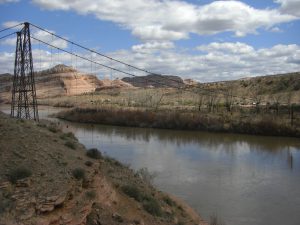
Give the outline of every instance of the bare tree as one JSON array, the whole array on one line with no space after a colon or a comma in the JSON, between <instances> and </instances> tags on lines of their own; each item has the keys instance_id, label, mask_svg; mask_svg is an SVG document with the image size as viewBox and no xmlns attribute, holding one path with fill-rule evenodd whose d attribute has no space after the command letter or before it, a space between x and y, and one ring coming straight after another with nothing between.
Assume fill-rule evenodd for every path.
<instances>
[{"instance_id":1,"label":"bare tree","mask_svg":"<svg viewBox=\"0 0 300 225\"><path fill-rule=\"evenodd\" d=\"M208 112L210 112L214 111L215 105L215 104L217 97L215 94L211 94L208 98L207 104L208 110Z\"/></svg>"},{"instance_id":2,"label":"bare tree","mask_svg":"<svg viewBox=\"0 0 300 225\"><path fill-rule=\"evenodd\" d=\"M291 126L293 126L294 118L294 111L292 99L293 99L293 93L291 90L289 93L288 91L287 99L287 103L289 110L290 122Z\"/></svg>"},{"instance_id":3,"label":"bare tree","mask_svg":"<svg viewBox=\"0 0 300 225\"><path fill-rule=\"evenodd\" d=\"M274 104L275 109L276 111L276 115L280 114L279 113L279 108L282 97L282 95L278 94L279 95L274 95L272 96Z\"/></svg>"},{"instance_id":4,"label":"bare tree","mask_svg":"<svg viewBox=\"0 0 300 225\"><path fill-rule=\"evenodd\" d=\"M228 89L225 94L225 106L228 112L231 112L232 107L233 103L233 91L231 86L229 86Z\"/></svg>"},{"instance_id":5,"label":"bare tree","mask_svg":"<svg viewBox=\"0 0 300 225\"><path fill-rule=\"evenodd\" d=\"M197 98L198 98L197 104L198 108L199 113L201 110L201 108L204 102L204 96L199 90L198 94Z\"/></svg>"},{"instance_id":6,"label":"bare tree","mask_svg":"<svg viewBox=\"0 0 300 225\"><path fill-rule=\"evenodd\" d=\"M256 113L259 113L260 111L260 106L262 98L263 97L259 94L259 90L257 89L255 89L251 94L252 97L254 101L253 104L254 104L256 109Z\"/></svg>"}]
</instances>

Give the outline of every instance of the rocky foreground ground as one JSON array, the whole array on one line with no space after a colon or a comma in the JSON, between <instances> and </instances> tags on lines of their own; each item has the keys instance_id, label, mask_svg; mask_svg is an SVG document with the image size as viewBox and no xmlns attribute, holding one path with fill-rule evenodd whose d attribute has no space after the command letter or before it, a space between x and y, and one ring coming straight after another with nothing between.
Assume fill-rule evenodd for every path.
<instances>
[{"instance_id":1,"label":"rocky foreground ground","mask_svg":"<svg viewBox=\"0 0 300 225\"><path fill-rule=\"evenodd\" d=\"M150 184L146 173L137 173L113 159L103 156L94 150L88 151L81 145L71 133L63 133L55 125L48 122L35 123L31 121L17 120L0 113L0 225L25 224L50 225L61 224L111 225L118 224L141 224L148 225L164 224L169 225L180 224L193 225L197 224L201 225L206 224L193 210L181 201L157 190Z\"/></svg>"}]
</instances>

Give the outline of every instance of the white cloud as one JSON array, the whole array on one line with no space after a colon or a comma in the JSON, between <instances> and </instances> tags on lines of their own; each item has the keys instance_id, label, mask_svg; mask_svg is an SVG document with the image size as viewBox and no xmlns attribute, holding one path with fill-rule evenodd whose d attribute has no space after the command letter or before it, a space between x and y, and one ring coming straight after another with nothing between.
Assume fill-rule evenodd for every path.
<instances>
[{"instance_id":1,"label":"white cloud","mask_svg":"<svg viewBox=\"0 0 300 225\"><path fill-rule=\"evenodd\" d=\"M234 43L222 42L224 43L214 42L207 45L202 45L197 47L197 49L201 51L212 52L224 52L233 53L244 54L248 54L254 51L253 47L248 45L247 44L238 42Z\"/></svg>"},{"instance_id":2,"label":"white cloud","mask_svg":"<svg viewBox=\"0 0 300 225\"><path fill-rule=\"evenodd\" d=\"M68 47L68 43L65 41L61 39L59 39L52 35L44 31L40 30L39 30L35 32L31 35L38 39L42 41L46 42L52 45L63 49ZM34 44L38 44L38 41L34 40L31 42ZM55 33L54 31L48 30L51 33Z\"/></svg>"},{"instance_id":3,"label":"white cloud","mask_svg":"<svg viewBox=\"0 0 300 225\"><path fill-rule=\"evenodd\" d=\"M6 38L0 41L0 44L3 45L15 46L16 44L16 37L11 37L13 38Z\"/></svg>"},{"instance_id":4,"label":"white cloud","mask_svg":"<svg viewBox=\"0 0 300 225\"><path fill-rule=\"evenodd\" d=\"M209 35L227 31L232 32L237 36L244 36L250 33L256 33L259 28L269 29L279 24L289 22L297 19L295 16L282 13L275 9L256 9L240 1L217 1L204 5L191 4L183 1L159 0L132 0L128 1L120 0L76 0L72 1L66 0L55 0L51 1L45 0L33 0L34 3L45 9L52 10L71 10L83 15L90 14L94 15L101 20L111 21L118 24L123 28L131 30L132 34L143 40L176 40L188 38L190 33L195 33L201 35ZM288 2L283 0L277 0L283 2Z\"/></svg>"},{"instance_id":5,"label":"white cloud","mask_svg":"<svg viewBox=\"0 0 300 225\"><path fill-rule=\"evenodd\" d=\"M270 31L277 33L279 33L284 32L278 27L273 27L273 29L272 27Z\"/></svg>"},{"instance_id":6,"label":"white cloud","mask_svg":"<svg viewBox=\"0 0 300 225\"><path fill-rule=\"evenodd\" d=\"M136 52L149 52L156 51L164 49L171 49L175 47L173 42L167 41L163 42L159 42L153 41L155 42L145 42L147 43L132 46L132 50Z\"/></svg>"},{"instance_id":7,"label":"white cloud","mask_svg":"<svg viewBox=\"0 0 300 225\"><path fill-rule=\"evenodd\" d=\"M299 17L300 17L300 0L278 0L274 1L280 4L281 4L281 10L284 14L285 13Z\"/></svg>"},{"instance_id":8,"label":"white cloud","mask_svg":"<svg viewBox=\"0 0 300 225\"><path fill-rule=\"evenodd\" d=\"M15 21L8 21L3 23L2 22L2 26L5 28L7 28L15 26L22 23L23 22ZM15 27L17 28L13 28L15 29L19 29L21 27Z\"/></svg>"},{"instance_id":9,"label":"white cloud","mask_svg":"<svg viewBox=\"0 0 300 225\"><path fill-rule=\"evenodd\" d=\"M256 49L251 46L244 43L219 43L215 42L207 45L202 45L196 48L200 51L190 53L186 52L179 52L174 48L167 48L155 51L150 51L156 45L152 44L139 45L135 51L133 46L131 50L120 50L107 54L112 57L152 72L164 74L180 75L184 78L191 78L202 82L237 79L245 77L263 75L300 71L300 46L295 44L291 45L276 45L270 48L266 48ZM54 51L51 53L42 49L33 49L34 67L36 71L46 69L57 64L63 63L74 67L85 73L97 73L101 78L111 76L114 78L128 76L118 72L110 70L83 60L77 59L65 53ZM85 54L84 57L95 60L108 66L111 66L134 74L138 76L146 75L146 73L140 72L128 67L115 63L96 55ZM0 73L13 72L14 58L14 53L1 52L0 55ZM144 50L148 48L151 49L145 54Z\"/></svg>"},{"instance_id":10,"label":"white cloud","mask_svg":"<svg viewBox=\"0 0 300 225\"><path fill-rule=\"evenodd\" d=\"M61 39L59 39L52 35L46 32L41 30L40 30L35 29L31 30L31 35L36 38L40 40L48 43L54 46L64 49L68 47L68 43L65 41ZM7 38L0 41L0 44L3 45L15 46L16 44L16 37L11 37L13 38ZM3 23L4 28L5 27L10 27L18 24L21 22L14 21L10 21ZM31 40L32 44L38 44L39 42L33 39ZM55 33L54 31L48 30L51 33ZM20 29L18 26L16 29Z\"/></svg>"}]
</instances>

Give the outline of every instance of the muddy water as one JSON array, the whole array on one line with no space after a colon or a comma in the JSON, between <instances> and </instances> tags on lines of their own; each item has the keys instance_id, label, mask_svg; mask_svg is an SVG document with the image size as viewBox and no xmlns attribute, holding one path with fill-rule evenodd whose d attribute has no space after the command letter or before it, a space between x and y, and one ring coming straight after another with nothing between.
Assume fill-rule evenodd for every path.
<instances>
[{"instance_id":1,"label":"muddy water","mask_svg":"<svg viewBox=\"0 0 300 225\"><path fill-rule=\"evenodd\" d=\"M82 124L60 121L66 131L72 131L87 148L95 147L126 164L130 164L132 168L137 169L144 167L156 174L154 182L159 189L181 197L200 213L204 218L209 219L210 215L217 214L228 225L269 225L298 225L300 220L300 140L291 138L268 137L186 131L179 131L133 128ZM47 116L51 109L46 112L44 108L42 116Z\"/></svg>"}]
</instances>

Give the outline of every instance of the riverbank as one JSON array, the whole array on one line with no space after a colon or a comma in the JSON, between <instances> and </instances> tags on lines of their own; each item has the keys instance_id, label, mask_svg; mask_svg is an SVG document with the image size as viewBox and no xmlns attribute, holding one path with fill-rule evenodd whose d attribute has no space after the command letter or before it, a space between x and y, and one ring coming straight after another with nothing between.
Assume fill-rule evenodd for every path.
<instances>
[{"instance_id":1,"label":"riverbank","mask_svg":"<svg viewBox=\"0 0 300 225\"><path fill-rule=\"evenodd\" d=\"M0 112L0 149L0 224L86 224L90 225L99 224L150 224L173 224L206 224L191 208L179 200L155 189L152 185L146 170L136 172L115 160L102 155L94 150L88 151L79 143L72 133L64 133L52 123L46 122L36 123L29 121L12 119Z\"/></svg>"},{"instance_id":2,"label":"riverbank","mask_svg":"<svg viewBox=\"0 0 300 225\"><path fill-rule=\"evenodd\" d=\"M196 112L184 112L144 110L132 109L124 109L104 108L100 109L90 108L74 108L72 109L63 111L56 114L58 118L74 122L88 123L134 127L155 128L168 129L191 130L219 132L225 132L246 134L274 136L300 137L300 130L296 127L286 123L279 117L266 115L242 117L235 116L231 114L219 114L221 115Z\"/></svg>"}]
</instances>

